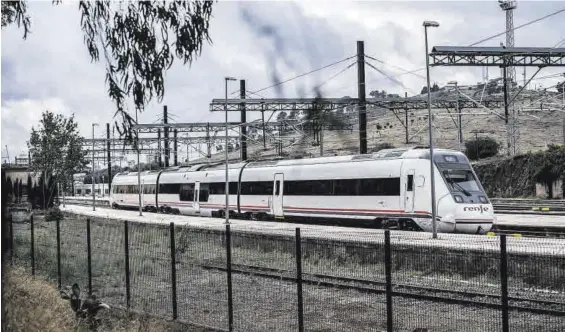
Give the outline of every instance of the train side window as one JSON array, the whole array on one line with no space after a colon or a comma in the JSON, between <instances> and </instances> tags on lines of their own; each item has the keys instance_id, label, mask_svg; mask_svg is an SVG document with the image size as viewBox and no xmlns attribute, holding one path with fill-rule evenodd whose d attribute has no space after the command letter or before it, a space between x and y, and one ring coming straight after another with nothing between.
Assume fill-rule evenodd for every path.
<instances>
[{"instance_id":1,"label":"train side window","mask_svg":"<svg viewBox=\"0 0 565 332\"><path fill-rule=\"evenodd\" d=\"M410 174L411 175L408 175L407 187L407 191L413 191L414 181L414 175Z\"/></svg>"},{"instance_id":2,"label":"train side window","mask_svg":"<svg viewBox=\"0 0 565 332\"><path fill-rule=\"evenodd\" d=\"M275 196L279 196L280 190L280 181L275 181Z\"/></svg>"},{"instance_id":3,"label":"train side window","mask_svg":"<svg viewBox=\"0 0 565 332\"><path fill-rule=\"evenodd\" d=\"M182 184L180 188L180 201L194 201L194 185L192 184Z\"/></svg>"}]
</instances>

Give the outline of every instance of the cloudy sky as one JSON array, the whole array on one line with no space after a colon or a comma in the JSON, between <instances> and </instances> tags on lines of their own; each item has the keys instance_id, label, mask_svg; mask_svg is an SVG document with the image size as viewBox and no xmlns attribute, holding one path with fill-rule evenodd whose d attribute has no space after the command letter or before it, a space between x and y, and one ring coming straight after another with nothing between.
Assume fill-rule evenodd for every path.
<instances>
[{"instance_id":1,"label":"cloudy sky","mask_svg":"<svg viewBox=\"0 0 565 332\"><path fill-rule=\"evenodd\" d=\"M247 90L256 91L273 84L273 77L289 78L355 55L357 40L364 40L366 54L385 63L367 59L377 67L393 76L402 73L398 68L409 70L425 67L424 43L422 21L433 20L440 22L440 27L429 31L429 45L466 46L505 30L505 15L495 1L362 1L317 1L303 0L298 2L268 1L221 1L215 4L211 29L212 45L206 45L200 58L190 67L176 63L166 75L166 93L162 103L153 102L140 117L140 123L152 123L160 120L163 105L167 105L173 122L196 122L223 121L223 115L208 112L210 100L224 96L224 76L231 76L247 80ZM111 123L114 110L106 94L104 63L91 63L83 39L77 2L66 1L60 6L51 6L51 1L34 1L29 3L29 12L32 17L32 32L25 41L16 26L2 29L1 58L1 122L2 158L6 157L6 144L11 158L25 151L30 128L37 123L41 112L47 109L69 115L74 113L84 136L91 137L91 123ZM321 84L324 97L356 96L356 66L329 80L333 76L354 62L354 58L283 85L278 89L269 89L259 92L264 97L312 97L314 87ZM515 46L553 47L565 39L565 12L515 31ZM426 80L416 75L397 76L406 89L366 66L367 92L375 89L402 94L406 91L411 95L419 92ZM513 18L516 26L565 8L565 1L519 1ZM463 84L472 84L482 80L482 68L432 68L431 79L441 84L454 79ZM558 82L554 78L532 81L547 88ZM477 46L497 46L506 40L501 36ZM488 73L491 78L500 75L500 70L492 68ZM543 69L538 76L559 72L559 70ZM97 128L97 137L103 137L103 128ZM231 92L238 90L238 83L232 83Z\"/></svg>"}]
</instances>

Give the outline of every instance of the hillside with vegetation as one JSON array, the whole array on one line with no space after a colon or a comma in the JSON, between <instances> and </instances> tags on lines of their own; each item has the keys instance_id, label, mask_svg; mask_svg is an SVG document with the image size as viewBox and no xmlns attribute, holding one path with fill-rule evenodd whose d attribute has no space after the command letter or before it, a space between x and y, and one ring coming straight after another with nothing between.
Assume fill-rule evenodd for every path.
<instances>
[{"instance_id":1,"label":"hillside with vegetation","mask_svg":"<svg viewBox=\"0 0 565 332\"><path fill-rule=\"evenodd\" d=\"M283 130L265 133L266 139L266 148L264 148L260 126L248 129L248 151L249 159L261 159L279 157L295 158L353 154L359 153L359 139L356 108L352 105L344 108L330 111L331 115L326 117L341 120L352 126L348 129L339 131L331 130L324 130L322 142L315 138L320 136L311 130L301 130L301 124L307 116L303 111L292 114L281 112L272 117L287 124ZM557 87L560 91L523 89L514 103L517 114L517 139L516 154L547 150L550 145L564 143L564 126L563 83ZM408 141L406 140L405 117L404 111L395 112L381 108L367 107L367 130L368 152L375 151L384 144L396 147L421 145L428 146L428 118L426 109L408 111ZM505 121L494 113L504 115L504 108L488 110L484 108L477 109L462 109L462 134L464 142L487 137L496 141L501 148L499 154L504 157L507 151L507 131ZM432 109L434 129L434 145L440 148L460 149L458 141L458 121L455 109ZM459 93L475 100L487 98L503 98L502 81L494 79L485 84L458 87ZM432 88L432 99L456 99L458 93L453 86L440 87L435 84ZM371 97L387 99L402 99L397 95L375 90L370 93ZM237 160L240 155L239 146L230 147L229 160ZM210 161L222 161L225 157L223 151L217 149ZM427 96L425 86L419 95L407 98L411 100L426 100ZM516 93L522 87L514 86L512 93ZM191 162L206 162L206 158L202 158ZM461 150L466 150L463 143Z\"/></svg>"}]
</instances>

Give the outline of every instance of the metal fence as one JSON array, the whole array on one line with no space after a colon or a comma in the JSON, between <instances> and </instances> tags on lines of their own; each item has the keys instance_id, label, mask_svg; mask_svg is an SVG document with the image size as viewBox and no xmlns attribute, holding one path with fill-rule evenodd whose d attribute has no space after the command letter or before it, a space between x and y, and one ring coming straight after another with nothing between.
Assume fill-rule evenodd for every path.
<instances>
[{"instance_id":1,"label":"metal fence","mask_svg":"<svg viewBox=\"0 0 565 332\"><path fill-rule=\"evenodd\" d=\"M427 246L417 242L423 239L406 232L385 232L378 236L342 236L328 230L327 234L297 229L293 232L280 230L273 234L256 234L234 225L213 229L88 218L68 214L62 221L45 222L39 217L29 223L9 223L11 263L28 267L32 273L56 282L59 288L76 283L112 306L153 314L219 330L238 331L553 331L563 331L565 327L565 255L548 254L544 248L556 244L542 238L536 244L536 255L507 251L507 242L524 240L502 236L484 241L485 237L477 236L478 247L469 248L444 238L442 246Z\"/></svg>"}]
</instances>

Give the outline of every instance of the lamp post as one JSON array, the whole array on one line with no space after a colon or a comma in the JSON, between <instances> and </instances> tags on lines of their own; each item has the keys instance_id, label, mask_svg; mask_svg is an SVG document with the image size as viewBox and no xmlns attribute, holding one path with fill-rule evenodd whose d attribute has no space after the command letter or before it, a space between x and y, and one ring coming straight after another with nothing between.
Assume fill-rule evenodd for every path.
<instances>
[{"instance_id":1,"label":"lamp post","mask_svg":"<svg viewBox=\"0 0 565 332\"><path fill-rule=\"evenodd\" d=\"M95 188L94 179L95 163L94 144L94 127L99 125L96 123L92 123L92 207L94 212L95 210Z\"/></svg>"},{"instance_id":2,"label":"lamp post","mask_svg":"<svg viewBox=\"0 0 565 332\"><path fill-rule=\"evenodd\" d=\"M427 83L428 111L428 122L429 136L430 164L430 169L431 175L430 179L431 189L431 200L432 220L432 224L433 238L436 239L437 237L436 209L435 201L435 190L434 167L433 142L432 124L431 107L430 75L429 66L428 46L427 29L429 27L439 27L439 23L432 21L424 21L423 23L425 35L426 61Z\"/></svg>"},{"instance_id":3,"label":"lamp post","mask_svg":"<svg viewBox=\"0 0 565 332\"><path fill-rule=\"evenodd\" d=\"M142 203L141 190L140 169L140 159L139 142L138 138L139 134L139 130L137 130L136 133L136 140L137 160L137 171L138 189L139 209L139 216L142 216ZM138 112L136 108L136 126L138 123ZM158 191L158 188L155 189Z\"/></svg>"},{"instance_id":4,"label":"lamp post","mask_svg":"<svg viewBox=\"0 0 565 332\"><path fill-rule=\"evenodd\" d=\"M228 113L227 109L228 89L228 81L236 81L236 78L230 77L225 77L225 102L224 106L225 114L225 148L224 146L225 152L225 224L229 224L229 188L228 167Z\"/></svg>"},{"instance_id":5,"label":"lamp post","mask_svg":"<svg viewBox=\"0 0 565 332\"><path fill-rule=\"evenodd\" d=\"M462 135L462 116L461 112L459 108L459 97L458 82L456 81L451 81L447 84L454 85L457 93L456 108L456 110L458 118L458 141L459 151L462 151L462 140L463 142Z\"/></svg>"}]
</instances>

